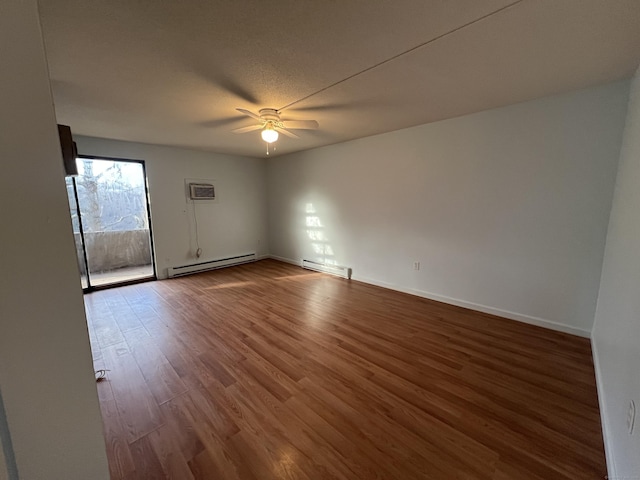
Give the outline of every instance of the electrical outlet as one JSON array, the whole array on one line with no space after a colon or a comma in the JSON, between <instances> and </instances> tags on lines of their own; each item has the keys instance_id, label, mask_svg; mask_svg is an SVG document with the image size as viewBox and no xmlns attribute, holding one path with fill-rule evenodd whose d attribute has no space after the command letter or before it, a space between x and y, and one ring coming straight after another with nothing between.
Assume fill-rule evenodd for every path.
<instances>
[{"instance_id":1,"label":"electrical outlet","mask_svg":"<svg viewBox=\"0 0 640 480\"><path fill-rule=\"evenodd\" d=\"M416 271L420 270L420 262L414 262L414 270Z\"/></svg>"},{"instance_id":2,"label":"electrical outlet","mask_svg":"<svg viewBox=\"0 0 640 480\"><path fill-rule=\"evenodd\" d=\"M633 400L629 401L629 406L627 416L627 424L629 435L633 434L635 418L635 404Z\"/></svg>"}]
</instances>

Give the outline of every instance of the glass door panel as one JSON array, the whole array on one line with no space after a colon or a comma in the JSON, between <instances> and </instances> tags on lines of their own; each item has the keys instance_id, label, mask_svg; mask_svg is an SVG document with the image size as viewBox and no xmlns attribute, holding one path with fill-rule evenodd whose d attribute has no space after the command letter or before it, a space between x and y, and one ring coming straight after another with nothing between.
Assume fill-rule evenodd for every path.
<instances>
[{"instance_id":1,"label":"glass door panel","mask_svg":"<svg viewBox=\"0 0 640 480\"><path fill-rule=\"evenodd\" d=\"M88 274L88 282L90 286L102 286L155 277L155 272L153 262L145 176L143 163L138 162L88 158L77 158L78 175L75 179Z\"/></svg>"},{"instance_id":2,"label":"glass door panel","mask_svg":"<svg viewBox=\"0 0 640 480\"><path fill-rule=\"evenodd\" d=\"M66 177L66 185L72 223L74 239L75 241L77 257L81 278L81 285L84 290L88 288L87 266L80 224L80 218L76 193L75 182L73 177Z\"/></svg>"}]
</instances>

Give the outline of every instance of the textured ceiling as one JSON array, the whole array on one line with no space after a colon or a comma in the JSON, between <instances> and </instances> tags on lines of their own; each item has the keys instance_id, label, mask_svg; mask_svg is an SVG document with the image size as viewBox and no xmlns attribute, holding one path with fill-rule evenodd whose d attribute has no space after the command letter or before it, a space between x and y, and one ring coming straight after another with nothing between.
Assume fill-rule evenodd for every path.
<instances>
[{"instance_id":1,"label":"textured ceiling","mask_svg":"<svg viewBox=\"0 0 640 480\"><path fill-rule=\"evenodd\" d=\"M138 0L40 0L40 10L58 122L70 125L77 134L262 157L266 150L259 131L238 135L230 130L255 123L234 109L285 108L283 116L293 119L315 119L321 124L318 131L299 131L299 140L281 136L273 156L390 131L615 80L631 76L640 61L640 0L280 0L276 2L261 0Z\"/></svg>"}]
</instances>

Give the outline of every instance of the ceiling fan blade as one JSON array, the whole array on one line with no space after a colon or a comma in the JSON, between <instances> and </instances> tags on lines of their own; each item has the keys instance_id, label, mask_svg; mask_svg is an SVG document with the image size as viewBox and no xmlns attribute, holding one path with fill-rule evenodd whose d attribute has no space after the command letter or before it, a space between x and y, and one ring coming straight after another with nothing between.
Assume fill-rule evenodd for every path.
<instances>
[{"instance_id":1,"label":"ceiling fan blade","mask_svg":"<svg viewBox=\"0 0 640 480\"><path fill-rule=\"evenodd\" d=\"M313 120L284 120L283 123L286 129L318 129L319 125L317 121Z\"/></svg>"},{"instance_id":2,"label":"ceiling fan blade","mask_svg":"<svg viewBox=\"0 0 640 480\"><path fill-rule=\"evenodd\" d=\"M253 118L259 121L262 121L261 117L260 117L256 114L248 110L240 108L236 108L236 110L243 114Z\"/></svg>"},{"instance_id":3,"label":"ceiling fan blade","mask_svg":"<svg viewBox=\"0 0 640 480\"><path fill-rule=\"evenodd\" d=\"M287 130L283 128L278 127L274 127L274 131L275 129L276 131L292 138L300 138L299 136L294 133Z\"/></svg>"},{"instance_id":4,"label":"ceiling fan blade","mask_svg":"<svg viewBox=\"0 0 640 480\"><path fill-rule=\"evenodd\" d=\"M253 126L244 127L232 130L232 133L240 134L241 133L245 133L263 128L263 125L251 125Z\"/></svg>"}]
</instances>

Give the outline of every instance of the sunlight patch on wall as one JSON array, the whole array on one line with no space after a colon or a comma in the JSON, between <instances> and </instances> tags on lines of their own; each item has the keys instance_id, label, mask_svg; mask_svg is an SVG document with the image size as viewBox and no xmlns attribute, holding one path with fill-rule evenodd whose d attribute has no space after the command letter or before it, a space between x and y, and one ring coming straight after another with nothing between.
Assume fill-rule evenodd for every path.
<instances>
[{"instance_id":1,"label":"sunlight patch on wall","mask_svg":"<svg viewBox=\"0 0 640 480\"><path fill-rule=\"evenodd\" d=\"M314 256L313 260L326 265L337 265L334 252L325 233L325 228L320 219L315 208L312 203L307 203L305 209L305 223L307 236L311 241L311 245Z\"/></svg>"}]
</instances>

